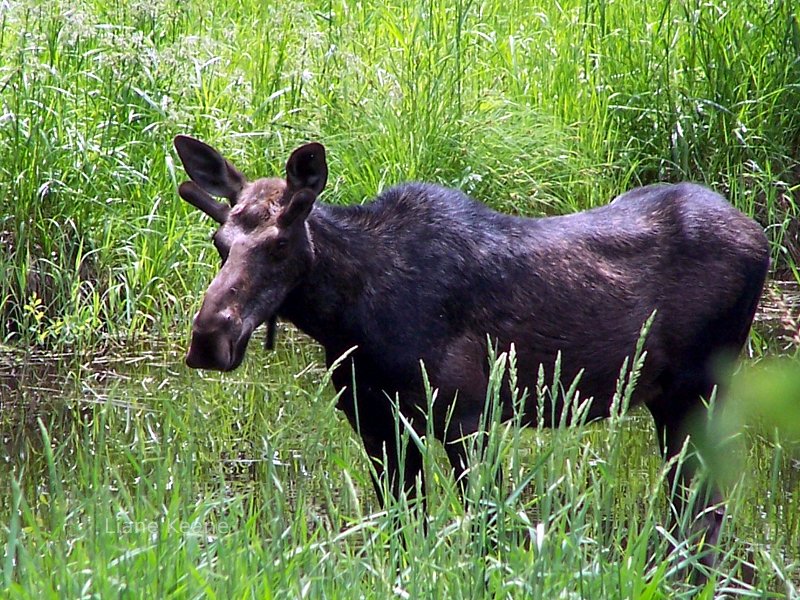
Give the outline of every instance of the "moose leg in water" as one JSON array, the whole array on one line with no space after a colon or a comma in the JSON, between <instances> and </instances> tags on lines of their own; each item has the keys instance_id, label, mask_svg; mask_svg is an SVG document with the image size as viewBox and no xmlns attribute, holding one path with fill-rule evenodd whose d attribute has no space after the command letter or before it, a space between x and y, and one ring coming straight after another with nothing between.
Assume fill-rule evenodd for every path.
<instances>
[{"instance_id":1,"label":"moose leg in water","mask_svg":"<svg viewBox=\"0 0 800 600\"><path fill-rule=\"evenodd\" d=\"M748 288L718 318L708 320L693 340L688 340L691 352L684 351L673 359L674 368L662 372L658 381L663 391L646 405L654 420L659 447L665 459L669 460L681 453L689 440L686 460L679 466L673 464L668 473L668 482L671 493L673 525L679 525L682 517L696 515L694 523L683 523L689 527L684 535L694 534L700 537L707 550L700 557L700 562L708 567L714 566L718 557L715 550L723 523L725 509L723 497L714 481L712 473L703 481L691 514L686 508L689 485L698 473L704 445L711 442L704 433L710 417L701 408L716 394L724 396L724 385L717 371L726 361L733 362L748 339L750 323L756 310L763 283L763 264L754 261L744 264L740 276Z\"/></svg>"},{"instance_id":2,"label":"moose leg in water","mask_svg":"<svg viewBox=\"0 0 800 600\"><path fill-rule=\"evenodd\" d=\"M695 523L681 523L682 519L690 515L686 512L690 484L698 473L700 462L697 454L700 450L691 442L686 449L686 459L681 463L674 462L669 469L667 480L671 496L671 504L670 521L673 529L687 526L682 535L689 535L694 532L702 537L706 548L716 546L725 514L722 505L722 497L713 481L702 481L694 507ZM700 398L697 389L676 387L666 398L670 399L670 410L660 410L656 405L648 407L654 419L660 450L666 460L672 460L680 454L691 439L688 434L689 430L701 427L707 419L696 408L696 404L688 401ZM699 560L707 566L714 566L716 559L715 552L705 552ZM703 395L703 398L710 398L711 388Z\"/></svg>"},{"instance_id":3,"label":"moose leg in water","mask_svg":"<svg viewBox=\"0 0 800 600\"><path fill-rule=\"evenodd\" d=\"M486 420L492 416L483 413L491 408L486 406L489 372L487 339L475 335L465 334L456 338L444 348L440 367L429 381L438 394L433 406L434 431L437 438L443 445L462 499L466 499L469 481L470 453L479 461L484 457L486 436L482 435L486 427Z\"/></svg>"},{"instance_id":4,"label":"moose leg in water","mask_svg":"<svg viewBox=\"0 0 800 600\"><path fill-rule=\"evenodd\" d=\"M402 440L395 436L380 437L370 433L361 431L360 436L366 452L371 461L374 471L372 475L374 487L382 507L387 505L383 487L388 484L390 493L397 499L402 492L410 503L417 497L417 484L424 491L424 476L422 466L422 455L419 449L412 440Z\"/></svg>"},{"instance_id":5,"label":"moose leg in water","mask_svg":"<svg viewBox=\"0 0 800 600\"><path fill-rule=\"evenodd\" d=\"M421 450L406 436L402 436L403 426L395 417L396 406L386 402L386 392L371 386L366 378L356 379L352 375L354 367L351 361L346 361L333 371L332 380L336 389L340 391L337 407L344 412L351 426L359 435L371 464L370 474L381 506L386 506L386 488L397 499L403 492L409 501L416 499L418 483L423 492L425 484ZM329 357L328 364L330 368L336 357ZM408 422L415 422L412 416Z\"/></svg>"}]
</instances>

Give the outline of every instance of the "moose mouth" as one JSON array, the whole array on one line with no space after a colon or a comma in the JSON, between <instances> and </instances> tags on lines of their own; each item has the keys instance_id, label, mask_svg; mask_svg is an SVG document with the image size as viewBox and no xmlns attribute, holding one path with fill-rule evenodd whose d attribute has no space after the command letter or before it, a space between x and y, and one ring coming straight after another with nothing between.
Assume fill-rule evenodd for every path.
<instances>
[{"instance_id":1,"label":"moose mouth","mask_svg":"<svg viewBox=\"0 0 800 600\"><path fill-rule=\"evenodd\" d=\"M253 328L244 327L238 335L232 335L218 331L214 332L205 332L198 329L195 324L190 344L185 360L186 365L191 368L228 372L237 368L243 360Z\"/></svg>"}]
</instances>

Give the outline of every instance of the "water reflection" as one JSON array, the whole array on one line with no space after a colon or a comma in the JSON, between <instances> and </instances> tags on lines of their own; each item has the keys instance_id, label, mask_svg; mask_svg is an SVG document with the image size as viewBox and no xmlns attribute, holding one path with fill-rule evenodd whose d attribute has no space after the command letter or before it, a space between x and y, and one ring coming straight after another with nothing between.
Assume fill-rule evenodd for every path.
<instances>
[{"instance_id":1,"label":"water reflection","mask_svg":"<svg viewBox=\"0 0 800 600\"><path fill-rule=\"evenodd\" d=\"M763 338L767 351L771 354L795 354L800 347L800 284L796 281L781 281L777 282L769 282L762 297L754 326L754 330Z\"/></svg>"},{"instance_id":2,"label":"water reflection","mask_svg":"<svg viewBox=\"0 0 800 600\"><path fill-rule=\"evenodd\" d=\"M41 402L59 397L81 385L85 388L82 400L93 401L92 392L99 393L108 383L134 380L144 373L155 369L176 377L186 370L182 363L182 350L185 340L179 337L173 340L137 338L134 342L114 341L99 352L93 351L91 358L72 351L53 352L12 347L0 344L0 415L24 400L29 409L39 406ZM754 330L765 342L769 349L785 353L794 353L800 346L800 283L793 281L768 282L756 316ZM308 342L303 338L290 334L290 343L303 345ZM31 416L35 422L35 410L28 410Z\"/></svg>"}]
</instances>

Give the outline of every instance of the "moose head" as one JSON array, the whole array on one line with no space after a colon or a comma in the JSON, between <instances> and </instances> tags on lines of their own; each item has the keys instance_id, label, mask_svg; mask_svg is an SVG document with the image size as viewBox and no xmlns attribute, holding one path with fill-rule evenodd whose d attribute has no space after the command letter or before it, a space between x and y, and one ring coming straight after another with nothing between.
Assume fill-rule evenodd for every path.
<instances>
[{"instance_id":1,"label":"moose head","mask_svg":"<svg viewBox=\"0 0 800 600\"><path fill-rule=\"evenodd\" d=\"M174 140L174 146L191 180L181 184L178 191L182 198L215 220L220 225L212 238L223 264L206 291L200 310L194 318L191 343L186 359L188 367L229 371L240 365L252 332L265 321L273 325L276 313L288 294L310 270L314 259L314 250L305 221L327 181L327 167L324 147L316 142L303 145L292 153L286 164L286 178L264 178L250 181L217 151L205 143L187 136L179 135ZM213 196L227 198L228 204L215 200Z\"/></svg>"}]
</instances>

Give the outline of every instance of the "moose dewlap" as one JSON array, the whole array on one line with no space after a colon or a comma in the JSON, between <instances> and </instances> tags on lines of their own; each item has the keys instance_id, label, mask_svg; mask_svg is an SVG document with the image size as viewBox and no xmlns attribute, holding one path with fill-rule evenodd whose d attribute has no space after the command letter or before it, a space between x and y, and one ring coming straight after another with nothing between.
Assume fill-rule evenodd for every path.
<instances>
[{"instance_id":1,"label":"moose dewlap","mask_svg":"<svg viewBox=\"0 0 800 600\"><path fill-rule=\"evenodd\" d=\"M562 381L572 381L582 369L578 387L583 398L593 397L588 418L606 417L624 358L633 355L642 325L656 311L645 345L647 355L632 401L646 405L654 419L662 452L670 457L684 446L687 418L712 392L718 355L736 355L745 343L769 267L769 247L761 227L711 190L695 184L655 185L628 191L606 206L571 215L536 219L499 214L457 190L419 183L395 186L364 206L331 206L316 200L327 182L326 150L318 143L303 145L289 156L285 178L248 180L216 150L188 136L177 136L173 142L191 180L179 186L179 195L220 223L213 240L223 261L194 320L188 366L228 371L240 365L252 332L264 322L273 326L277 317L290 321L323 345L329 366L346 351L356 348L333 373L333 383L342 395L338 405L359 433L379 477L388 476L393 492L414 494L414 478L422 476L420 451L410 443L400 471L391 398L414 427L425 433L426 398L420 363L438 394L431 417L434 434L443 442L457 478L466 469L465 435L478 431L484 409L489 373L488 342L501 351L516 346L519 387L534 390L540 366L551 372L560 352ZM525 423L546 422L563 407L546 405L541 416L535 394L528 394ZM706 542L716 542L722 509L704 511L698 508ZM501 395L503 418L512 416L511 391L507 385ZM693 477L694 462L680 471L681 481ZM710 493L708 507L720 500Z\"/></svg>"}]
</instances>

